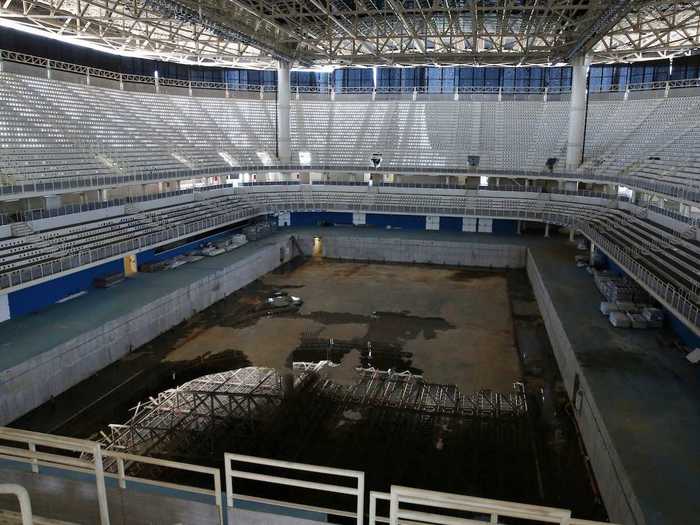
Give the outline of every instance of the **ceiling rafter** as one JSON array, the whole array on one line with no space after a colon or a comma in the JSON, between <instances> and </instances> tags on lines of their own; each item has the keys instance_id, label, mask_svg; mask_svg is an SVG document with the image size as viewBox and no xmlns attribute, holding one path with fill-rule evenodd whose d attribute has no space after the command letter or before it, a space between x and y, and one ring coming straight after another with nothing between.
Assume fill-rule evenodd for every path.
<instances>
[{"instance_id":1,"label":"ceiling rafter","mask_svg":"<svg viewBox=\"0 0 700 525\"><path fill-rule=\"evenodd\" d=\"M134 53L148 58L226 66L275 67L279 59L297 66L464 64L507 65L567 63L575 54L590 53L597 62L646 59L681 55L700 48L700 1L674 2L651 0L210 0L2 0L0 18L42 32L61 35L115 52Z\"/></svg>"}]
</instances>

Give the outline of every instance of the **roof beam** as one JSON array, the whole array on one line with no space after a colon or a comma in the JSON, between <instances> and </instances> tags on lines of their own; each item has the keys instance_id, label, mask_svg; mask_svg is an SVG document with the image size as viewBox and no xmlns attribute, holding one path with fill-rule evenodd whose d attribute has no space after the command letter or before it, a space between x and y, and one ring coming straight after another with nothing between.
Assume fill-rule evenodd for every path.
<instances>
[{"instance_id":1,"label":"roof beam","mask_svg":"<svg viewBox=\"0 0 700 525\"><path fill-rule=\"evenodd\" d=\"M576 40L564 57L567 62L571 61L575 56L586 53L590 50L608 33L633 10L639 8L650 0L615 0L610 2L608 6L602 14L594 19L593 23L578 34Z\"/></svg>"}]
</instances>

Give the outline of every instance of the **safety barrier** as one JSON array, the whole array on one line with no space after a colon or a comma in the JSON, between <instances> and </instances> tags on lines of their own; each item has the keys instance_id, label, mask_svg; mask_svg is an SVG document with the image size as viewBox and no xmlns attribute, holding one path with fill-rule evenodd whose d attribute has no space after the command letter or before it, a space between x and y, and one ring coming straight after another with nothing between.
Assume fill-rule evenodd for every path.
<instances>
[{"instance_id":1,"label":"safety barrier","mask_svg":"<svg viewBox=\"0 0 700 525\"><path fill-rule=\"evenodd\" d=\"M346 174L383 173L405 175L480 176L550 180L577 180L602 184L616 184L625 186L631 189L646 191L687 202L700 203L700 183L693 185L663 182L629 174L614 174L588 169L568 171L493 169L477 171L464 167L429 167L383 166L379 168L350 164L279 164L267 166L255 164L232 167L214 167L182 170L160 171L134 169L129 174L108 176L47 178L22 181L17 181L13 184L0 184L0 197L13 200L35 195L46 195L123 185L135 185L160 181L212 177L222 177L244 173L254 174L271 172L296 174L310 172L332 173L339 172Z\"/></svg>"},{"instance_id":2,"label":"safety barrier","mask_svg":"<svg viewBox=\"0 0 700 525\"><path fill-rule=\"evenodd\" d=\"M129 490L129 483L135 483L171 489L182 492L211 496L218 511L220 525L224 524L220 469L148 457L110 450L104 450L99 442L14 429L0 426L0 440L21 444L27 448L19 448L15 446L0 446L0 459L29 464L33 473L39 473L41 466L71 472L88 473L95 476L100 519L101 525L109 525L110 519L106 485L106 478L115 479L120 490ZM164 469L171 469L212 476L213 489L205 489L200 487L153 480L146 478L126 475L128 468L136 464L152 465ZM48 448L52 452L44 452L37 450L37 446Z\"/></svg>"},{"instance_id":3,"label":"safety barrier","mask_svg":"<svg viewBox=\"0 0 700 525\"><path fill-rule=\"evenodd\" d=\"M4 445L0 447L0 459L28 463L35 474L42 466L65 471L94 474L97 485L97 497L100 510L100 524L109 525L109 514L105 478L116 479L120 490L130 491L130 483L145 484L213 497L217 507L220 525L224 523L220 473L219 469L135 455L117 451L103 449L97 442L0 427L0 441L21 443L25 448ZM226 484L226 506L232 510L235 501L246 501L274 506L290 511L294 509L352 518L360 525L364 524L365 476L363 472L226 453L224 457ZM599 522L573 519L569 510L508 502L397 486L392 486L389 493L370 491L368 524L387 523L394 525L416 522L428 524L461 525L477 525L485 523L484 519L477 519L476 515L487 518L489 523L498 524L501 517L517 518L540 523L551 523L563 525L603 525ZM234 478L353 497L355 501L355 511L350 511L281 501L234 493ZM125 475L126 469L137 463L213 476L213 490ZM233 468L232 463L297 472L295 475L277 476ZM352 484L344 485L308 481L308 474L348 479ZM389 516L377 516L377 501L389 502ZM37 451L37 446L45 447L52 452ZM472 517L464 517L464 512L471 513Z\"/></svg>"},{"instance_id":4,"label":"safety barrier","mask_svg":"<svg viewBox=\"0 0 700 525\"><path fill-rule=\"evenodd\" d=\"M27 449L14 446L0 445L0 459L30 464L32 472L38 473L41 466L50 467L93 474L95 478L98 505L101 525L110 525L101 445L96 442L8 428L0 426L0 440L23 444ZM37 450L37 446L48 448L55 452L44 452ZM75 453L90 456L91 460L81 457L75 457Z\"/></svg>"},{"instance_id":5,"label":"safety barrier","mask_svg":"<svg viewBox=\"0 0 700 525\"><path fill-rule=\"evenodd\" d=\"M245 208L214 217L194 222L171 227L164 230L94 249L82 251L75 254L0 275L0 289L10 288L69 270L82 267L97 262L104 262L114 257L154 247L166 242L173 241L199 233L226 226L255 216L260 213L254 208Z\"/></svg>"},{"instance_id":6,"label":"safety barrier","mask_svg":"<svg viewBox=\"0 0 700 525\"><path fill-rule=\"evenodd\" d=\"M196 81L141 75L127 74L35 56L10 50L0 50L0 59L47 69L63 71L89 77L102 78L122 83L150 84L154 86L166 86L184 88L226 91L269 92L277 91L275 85L246 84ZM309 93L325 95L338 94L410 94L414 93L425 94L469 94L473 93L484 94L569 94L571 90L569 86L491 86L487 85L475 86L457 86L448 88L428 86L355 86L337 87L331 84L322 86L292 86L293 91L300 93ZM591 90L596 93L650 90L667 90L679 88L700 87L700 78L691 78L665 81L658 81L621 85L599 86Z\"/></svg>"},{"instance_id":7,"label":"safety barrier","mask_svg":"<svg viewBox=\"0 0 700 525\"><path fill-rule=\"evenodd\" d=\"M499 524L501 518L515 518L536 524L549 523L564 525L602 525L602 522L572 519L570 510L501 501L397 486L392 486L390 493L381 493L375 492L370 494L370 504L375 503L374 513L370 510L369 525L374 525L378 522L393 525L408 523L416 523L440 525L480 525L484 523ZM390 508L389 517L376 517L376 503L377 499L389 500ZM414 507L406 508L407 504Z\"/></svg>"},{"instance_id":8,"label":"safety barrier","mask_svg":"<svg viewBox=\"0 0 700 525\"><path fill-rule=\"evenodd\" d=\"M234 499L309 511L346 517L355 518L358 525L362 525L364 517L364 496L365 476L363 472L262 458L237 454L225 453L225 469L227 504L228 508L233 508ZM350 512L343 509L334 509L288 502L284 502L234 493L233 484L233 478L245 479L286 486L290 486L324 492L353 496L356 501L356 512ZM261 474L234 469L231 462L260 465L295 471L322 474L338 477L347 478L354 481L354 487L327 483L321 483L286 477Z\"/></svg>"},{"instance_id":9,"label":"safety barrier","mask_svg":"<svg viewBox=\"0 0 700 525\"><path fill-rule=\"evenodd\" d=\"M27 490L20 485L14 484L0 484L0 494L10 494L17 497L20 508L20 512L22 525L33 525L34 523L33 515L31 505L31 501Z\"/></svg>"}]
</instances>

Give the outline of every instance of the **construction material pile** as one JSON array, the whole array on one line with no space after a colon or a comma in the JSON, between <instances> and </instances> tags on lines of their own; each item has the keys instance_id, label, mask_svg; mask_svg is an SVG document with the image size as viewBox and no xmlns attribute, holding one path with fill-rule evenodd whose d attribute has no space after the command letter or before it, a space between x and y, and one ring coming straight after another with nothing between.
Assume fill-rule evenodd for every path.
<instances>
[{"instance_id":1,"label":"construction material pile","mask_svg":"<svg viewBox=\"0 0 700 525\"><path fill-rule=\"evenodd\" d=\"M648 303L650 300L649 294L627 276L620 276L608 271L593 271L595 285L608 302L619 302Z\"/></svg>"},{"instance_id":2,"label":"construction material pile","mask_svg":"<svg viewBox=\"0 0 700 525\"><path fill-rule=\"evenodd\" d=\"M653 328L659 328L663 325L664 313L662 309L651 306L652 300L648 293L628 277L621 277L611 272L594 270L593 275L596 286L605 299L600 305L600 312L607 317L612 325L619 328L634 328L638 329Z\"/></svg>"}]
</instances>

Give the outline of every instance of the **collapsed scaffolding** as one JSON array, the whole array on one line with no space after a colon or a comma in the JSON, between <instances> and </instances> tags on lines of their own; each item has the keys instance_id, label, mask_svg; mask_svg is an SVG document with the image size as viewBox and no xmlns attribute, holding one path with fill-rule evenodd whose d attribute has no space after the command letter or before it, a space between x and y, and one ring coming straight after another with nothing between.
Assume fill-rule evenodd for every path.
<instances>
[{"instance_id":1,"label":"collapsed scaffolding","mask_svg":"<svg viewBox=\"0 0 700 525\"><path fill-rule=\"evenodd\" d=\"M516 418L527 414L527 402L522 383L515 383L512 392L502 393L485 390L463 394L457 386L425 382L421 375L404 372L357 368L357 380L349 385L337 383L325 376L325 371L335 365L330 360L310 363L298 362L293 364L293 373L283 374L272 368L249 367L204 376L165 391L134 407L130 418L125 424L109 424L109 432L101 432L101 441L106 449L156 456L167 456L170 451L202 447L202 436L208 436L213 440L234 420L238 426L246 422L250 429L257 423L269 419L282 405L285 393L305 387L310 395L333 402L340 411L365 407L376 407L418 413L469 418Z\"/></svg>"},{"instance_id":2,"label":"collapsed scaffolding","mask_svg":"<svg viewBox=\"0 0 700 525\"><path fill-rule=\"evenodd\" d=\"M274 369L255 367L247 367L235 370L212 374L197 378L172 389L167 390L134 407L130 418L125 424L109 424L109 433L101 432L101 440L105 448L140 454L156 455L165 454L173 448L173 441L205 435L214 435L218 425L230 419L247 420L262 417L282 401L283 377Z\"/></svg>"},{"instance_id":3,"label":"collapsed scaffolding","mask_svg":"<svg viewBox=\"0 0 700 525\"><path fill-rule=\"evenodd\" d=\"M443 491L504 498L520 496L539 498L538 467L534 452L524 385L516 382L510 392L502 393L490 391L463 392L455 385L429 383L420 374L360 367L346 371L331 361L295 362L286 370L252 367L204 376L159 394L134 408L131 417L125 424L111 425L100 439L107 449L222 468L221 459L226 452L366 471L367 486L378 491L394 482L408 486L422 484ZM126 474L172 480L174 473L126 463ZM105 463L105 468L115 472L118 465Z\"/></svg>"}]
</instances>

